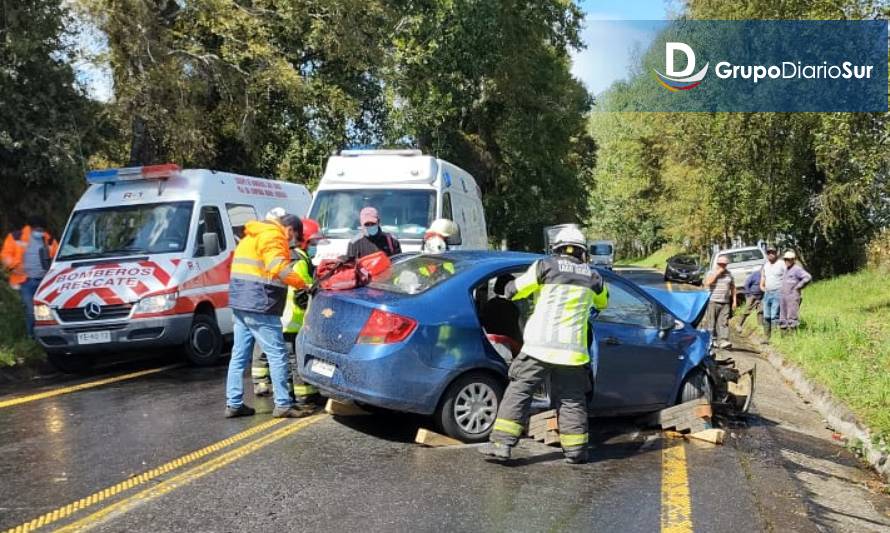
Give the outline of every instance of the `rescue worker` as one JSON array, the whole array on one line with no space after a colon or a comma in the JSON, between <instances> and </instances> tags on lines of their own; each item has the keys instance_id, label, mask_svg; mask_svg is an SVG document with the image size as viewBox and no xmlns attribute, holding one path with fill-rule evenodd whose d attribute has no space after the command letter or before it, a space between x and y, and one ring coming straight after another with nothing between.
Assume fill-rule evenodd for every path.
<instances>
[{"instance_id":1,"label":"rescue worker","mask_svg":"<svg viewBox=\"0 0 890 533\"><path fill-rule=\"evenodd\" d=\"M288 348L293 382L293 392L298 406L313 407L318 394L317 388L303 382L295 365L294 341L302 326L309 301L309 287L299 290L289 286L285 307L281 319L284 338ZM292 257L297 263L297 269L305 274L310 288L313 282L314 268L311 259L315 254L317 243L324 237L316 220L302 218L302 239L292 251ZM268 396L271 392L271 384L268 361L262 350L254 350L252 374L255 396Z\"/></svg>"},{"instance_id":2,"label":"rescue worker","mask_svg":"<svg viewBox=\"0 0 890 533\"><path fill-rule=\"evenodd\" d=\"M399 241L392 235L383 231L380 225L380 220L378 212L374 207L364 207L360 212L360 222L362 229L362 233L348 244L346 256L351 259L357 259L377 252L382 251L388 256L402 253Z\"/></svg>"},{"instance_id":3,"label":"rescue worker","mask_svg":"<svg viewBox=\"0 0 890 533\"><path fill-rule=\"evenodd\" d=\"M586 239L577 228L564 228L554 238L553 255L534 262L524 274L507 284L506 295L514 301L538 293L533 312L524 330L524 346L509 368L510 381L500 405L489 442L479 450L495 460L508 460L527 423L532 396L541 383L549 377L552 397L559 405L558 420L561 445L567 462L574 464L587 462L588 416L586 396L592 387L589 363L588 333L591 308L604 309L608 302L608 292L600 275L587 264Z\"/></svg>"},{"instance_id":4,"label":"rescue worker","mask_svg":"<svg viewBox=\"0 0 890 533\"><path fill-rule=\"evenodd\" d=\"M243 375L250 360L255 343L259 343L269 362L274 401L273 418L297 418L309 415L313 410L295 406L289 392L288 351L282 332L281 317L286 303L287 287L307 289L312 280L301 266L302 260L292 261L289 253L290 243L302 242L304 229L299 218L289 213L275 220L251 221L244 226L244 236L236 247L232 261L229 298L234 320L234 340L227 378L227 418L253 415L256 411L243 403Z\"/></svg>"},{"instance_id":5,"label":"rescue worker","mask_svg":"<svg viewBox=\"0 0 890 533\"><path fill-rule=\"evenodd\" d=\"M441 253L447 251L450 247L448 241L459 233L457 225L451 220L445 218L435 219L424 235L421 252L431 254Z\"/></svg>"},{"instance_id":6,"label":"rescue worker","mask_svg":"<svg viewBox=\"0 0 890 533\"><path fill-rule=\"evenodd\" d=\"M32 216L24 227L7 235L4 241L0 255L4 267L10 271L8 280L10 287L18 292L21 300L26 322L27 335L33 339L34 329L33 298L57 251L58 244L46 230L46 220L39 216Z\"/></svg>"}]
</instances>

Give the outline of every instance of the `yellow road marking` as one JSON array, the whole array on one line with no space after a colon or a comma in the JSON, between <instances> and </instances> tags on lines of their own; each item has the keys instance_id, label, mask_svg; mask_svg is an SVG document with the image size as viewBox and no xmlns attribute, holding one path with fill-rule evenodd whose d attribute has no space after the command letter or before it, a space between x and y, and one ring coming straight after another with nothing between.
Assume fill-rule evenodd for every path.
<instances>
[{"instance_id":1,"label":"yellow road marking","mask_svg":"<svg viewBox=\"0 0 890 533\"><path fill-rule=\"evenodd\" d=\"M6 531L6 533L26 533L65 518L73 514L133 488L146 483L162 475L187 465L204 457L263 431L283 422L285 419L272 419L235 435L173 460L153 469L141 473L117 484L99 491Z\"/></svg>"},{"instance_id":2,"label":"yellow road marking","mask_svg":"<svg viewBox=\"0 0 890 533\"><path fill-rule=\"evenodd\" d=\"M667 288L669 291L673 291L672 283L671 281L667 281L666 284Z\"/></svg>"},{"instance_id":3,"label":"yellow road marking","mask_svg":"<svg viewBox=\"0 0 890 533\"><path fill-rule=\"evenodd\" d=\"M325 414L318 414L287 425L266 435L180 473L171 478L123 499L99 510L90 515L57 530L57 532L77 532L93 527L113 515L117 516L125 513L140 505L158 498L222 468L231 463L327 417Z\"/></svg>"},{"instance_id":4,"label":"yellow road marking","mask_svg":"<svg viewBox=\"0 0 890 533\"><path fill-rule=\"evenodd\" d=\"M0 408L3 408L57 396L114 383L161 372L182 366L181 364L175 364L162 367L134 372L70 386L34 394L16 397L5 400L0 400Z\"/></svg>"},{"instance_id":5,"label":"yellow road marking","mask_svg":"<svg viewBox=\"0 0 890 533\"><path fill-rule=\"evenodd\" d=\"M685 449L683 439L668 439L664 441L662 452L661 516L661 531L673 533L688 533L693 531L690 494L688 480Z\"/></svg>"}]
</instances>

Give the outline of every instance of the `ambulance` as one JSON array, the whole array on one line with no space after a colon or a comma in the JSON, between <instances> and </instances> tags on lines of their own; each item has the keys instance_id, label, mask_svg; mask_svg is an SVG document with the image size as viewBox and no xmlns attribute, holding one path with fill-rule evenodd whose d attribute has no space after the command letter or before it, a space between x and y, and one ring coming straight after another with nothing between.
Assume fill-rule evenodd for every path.
<instances>
[{"instance_id":1,"label":"ambulance","mask_svg":"<svg viewBox=\"0 0 890 533\"><path fill-rule=\"evenodd\" d=\"M460 231L459 243L452 248L468 250L486 250L489 246L485 218L480 189L470 173L447 161L424 154L418 150L373 150L345 150L329 158L325 170L314 197L309 217L319 222L326 238L325 243L319 246L315 260L330 259L346 254L349 241L360 235L359 213L364 206L376 207L381 219L381 228L399 240L403 252L417 252L421 249L423 234L436 218L446 218L456 222Z\"/></svg>"},{"instance_id":2,"label":"ambulance","mask_svg":"<svg viewBox=\"0 0 890 533\"><path fill-rule=\"evenodd\" d=\"M211 365L219 359L225 339L232 337L233 319L228 303L229 270L234 249L248 220L262 219L271 208L280 207L303 218L311 202L311 193L302 185L203 169L183 169L173 164L160 165L92 171L86 177L89 186L76 205L67 224L55 260L35 295L35 335L53 364L64 371L75 371L90 365L96 352L142 348L181 347L193 365Z\"/></svg>"}]
</instances>

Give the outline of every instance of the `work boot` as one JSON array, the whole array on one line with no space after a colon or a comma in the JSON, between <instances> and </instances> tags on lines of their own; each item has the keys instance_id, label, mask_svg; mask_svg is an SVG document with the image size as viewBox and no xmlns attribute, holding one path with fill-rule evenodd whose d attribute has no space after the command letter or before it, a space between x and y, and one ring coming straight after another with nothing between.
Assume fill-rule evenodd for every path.
<instances>
[{"instance_id":1,"label":"work boot","mask_svg":"<svg viewBox=\"0 0 890 533\"><path fill-rule=\"evenodd\" d=\"M580 450L566 451L564 459L566 463L573 464L585 464L588 460L588 452L586 448Z\"/></svg>"},{"instance_id":2,"label":"work boot","mask_svg":"<svg viewBox=\"0 0 890 533\"><path fill-rule=\"evenodd\" d=\"M488 442L478 449L480 453L481 453L489 458L499 461L506 461L511 459L512 447L505 444L494 442Z\"/></svg>"},{"instance_id":3,"label":"work boot","mask_svg":"<svg viewBox=\"0 0 890 533\"><path fill-rule=\"evenodd\" d=\"M225 418L232 418L246 416L251 416L255 414L255 409L243 404L237 407L226 406Z\"/></svg>"},{"instance_id":4,"label":"work boot","mask_svg":"<svg viewBox=\"0 0 890 533\"><path fill-rule=\"evenodd\" d=\"M269 384L265 382L259 382L254 384L254 394L259 397L271 396L271 388Z\"/></svg>"},{"instance_id":5,"label":"work boot","mask_svg":"<svg viewBox=\"0 0 890 533\"><path fill-rule=\"evenodd\" d=\"M272 414L272 418L301 418L309 416L315 412L315 409L310 407L304 406L293 405L286 407L274 407Z\"/></svg>"}]
</instances>

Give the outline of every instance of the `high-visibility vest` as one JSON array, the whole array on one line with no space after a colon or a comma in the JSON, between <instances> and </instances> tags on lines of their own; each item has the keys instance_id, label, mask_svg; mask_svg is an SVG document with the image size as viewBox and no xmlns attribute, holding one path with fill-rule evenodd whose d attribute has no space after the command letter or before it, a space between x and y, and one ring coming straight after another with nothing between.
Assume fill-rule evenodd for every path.
<instances>
[{"instance_id":1,"label":"high-visibility vest","mask_svg":"<svg viewBox=\"0 0 890 533\"><path fill-rule=\"evenodd\" d=\"M608 292L600 275L587 264L571 256L556 255L537 261L522 275L515 280L516 295L512 296L514 300L537 295L533 313L525 327L522 351L538 360L554 364L573 366L586 364L590 360L587 343L590 313L593 306L602 311L608 304Z\"/></svg>"},{"instance_id":2,"label":"high-visibility vest","mask_svg":"<svg viewBox=\"0 0 890 533\"><path fill-rule=\"evenodd\" d=\"M4 267L11 271L8 278L10 286L17 288L28 279L24 269L24 255L29 243L31 236L31 227L26 225L21 229L8 234L3 243L0 253L0 258ZM57 251L58 243L52 238L48 232L44 232L44 240L50 257L54 257Z\"/></svg>"},{"instance_id":3,"label":"high-visibility vest","mask_svg":"<svg viewBox=\"0 0 890 533\"><path fill-rule=\"evenodd\" d=\"M283 331L286 333L299 333L303 323L308 304L306 308L301 308L295 301L295 296L298 290L306 290L288 287L287 298L282 318ZM296 265L295 269L304 274L308 285L313 284L312 271L312 265L311 260L306 252L301 249L297 249L295 254Z\"/></svg>"}]
</instances>

